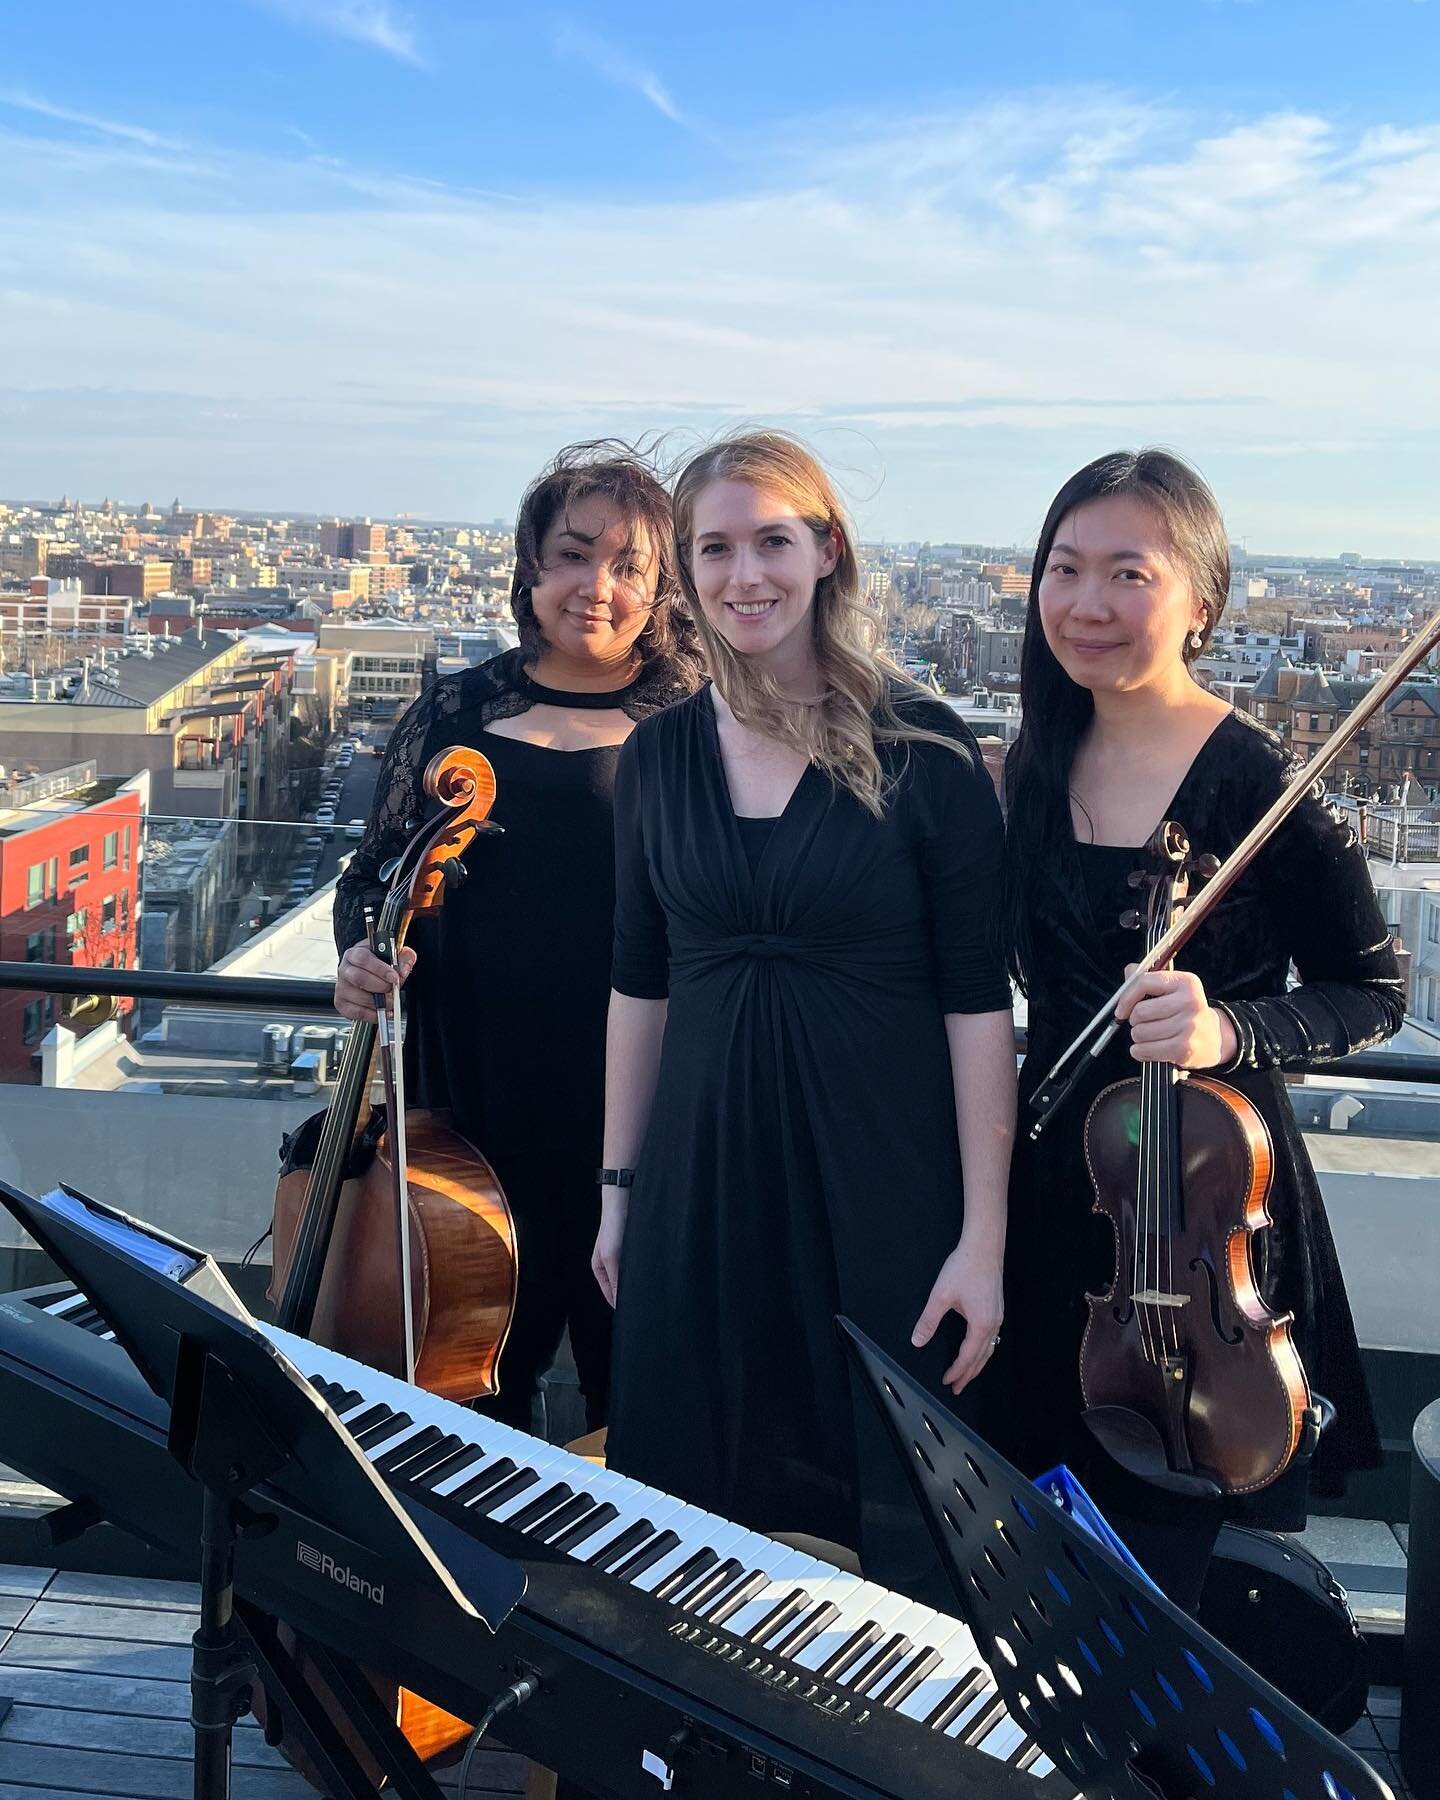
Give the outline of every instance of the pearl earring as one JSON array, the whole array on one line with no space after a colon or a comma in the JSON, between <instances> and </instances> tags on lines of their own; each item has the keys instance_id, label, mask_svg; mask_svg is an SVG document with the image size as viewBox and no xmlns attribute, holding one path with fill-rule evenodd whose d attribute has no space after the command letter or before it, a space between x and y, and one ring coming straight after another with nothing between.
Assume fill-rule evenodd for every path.
<instances>
[{"instance_id":1,"label":"pearl earring","mask_svg":"<svg viewBox=\"0 0 1440 1800\"><path fill-rule=\"evenodd\" d=\"M1197 629L1189 635L1189 645L1191 649L1198 650L1202 647L1203 639L1201 634Z\"/></svg>"}]
</instances>

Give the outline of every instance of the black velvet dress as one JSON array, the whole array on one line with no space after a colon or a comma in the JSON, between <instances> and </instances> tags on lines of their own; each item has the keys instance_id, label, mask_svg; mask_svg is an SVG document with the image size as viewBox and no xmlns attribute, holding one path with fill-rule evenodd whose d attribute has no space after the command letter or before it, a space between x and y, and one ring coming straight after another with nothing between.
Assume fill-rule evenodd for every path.
<instances>
[{"instance_id":1,"label":"black velvet dress","mask_svg":"<svg viewBox=\"0 0 1440 1800\"><path fill-rule=\"evenodd\" d=\"M924 698L906 704L970 751L966 759L941 746L881 747L898 781L881 820L810 766L778 820L742 824L731 809L711 695L705 691L639 726L622 754L616 789L617 879L615 986L623 994L669 1000L658 1086L632 1192L621 1261L608 1458L612 1467L756 1530L804 1532L857 1548L869 1576L907 1593L946 1593L900 1465L869 1400L852 1385L833 1322L844 1311L938 1392L962 1329L954 1315L924 1352L911 1349L909 1335L963 1223L962 1182L945 1014L1010 1009L1009 987L989 929L999 871L1002 822L973 738L948 708ZM981 1378L960 1405L981 1404Z\"/></svg>"},{"instance_id":2,"label":"black velvet dress","mask_svg":"<svg viewBox=\"0 0 1440 1800\"><path fill-rule=\"evenodd\" d=\"M1285 1092L1283 1071L1344 1056L1390 1037L1403 1019L1403 984L1367 867L1350 830L1320 797L1307 796L1177 960L1232 1015L1240 1046L1235 1063L1216 1072L1251 1100L1269 1128L1276 1154L1270 1208L1275 1225L1256 1239L1261 1290L1274 1310L1295 1312L1295 1339L1312 1387L1338 1409L1311 1469L1296 1468L1268 1490L1222 1510L1279 1529L1303 1528L1308 1476L1317 1491L1338 1492L1346 1470L1376 1466L1380 1452L1345 1289L1321 1195ZM1086 1111L1103 1086L1138 1073L1124 1029L1036 1143L1030 1144L1028 1097L1143 950L1143 933L1120 926L1120 916L1137 904L1126 877L1143 862L1141 851L1077 844L1069 832L1023 883L1029 906L1029 1049L1021 1074L1020 1128L1012 1169L1006 1319L999 1365L1013 1393L1001 1446L1029 1474L1068 1459L1111 1505L1146 1512L1151 1490L1112 1481L1113 1463L1102 1469L1080 1422L1078 1359L1087 1291L1104 1291L1113 1275L1113 1235L1093 1214L1081 1138ZM1280 791L1294 767L1275 737L1238 713L1222 721L1196 758L1166 812L1185 827L1195 852L1226 856ZM1292 962L1301 984L1286 989Z\"/></svg>"},{"instance_id":3,"label":"black velvet dress","mask_svg":"<svg viewBox=\"0 0 1440 1800\"><path fill-rule=\"evenodd\" d=\"M487 728L538 703L647 716L685 691L668 672L646 674L620 692L562 694L530 681L514 651L435 683L407 712L391 734L366 835L337 886L334 935L341 951L365 936L364 905L378 896L378 869L405 846L410 827L433 804L423 795L424 768L438 751L459 744L481 750L495 768L498 793L491 817L505 833L476 836L466 854L467 882L449 891L437 919L416 921L410 939L419 959L405 990L407 1092L412 1105L449 1109L455 1124L491 1161L515 1215L520 1266L516 1313L499 1369L500 1396L485 1408L528 1430L539 1378L550 1365L568 1324L590 1424L603 1424L608 1394L611 1316L588 1266L599 1216L595 1172L601 1158L605 1033L614 901L612 792L620 745L565 752L499 734Z\"/></svg>"}]
</instances>

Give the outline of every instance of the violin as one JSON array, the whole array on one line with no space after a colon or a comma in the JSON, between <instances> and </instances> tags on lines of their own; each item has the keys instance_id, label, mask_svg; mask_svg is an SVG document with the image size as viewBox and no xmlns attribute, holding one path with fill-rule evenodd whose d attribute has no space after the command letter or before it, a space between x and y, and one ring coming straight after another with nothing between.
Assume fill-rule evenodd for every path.
<instances>
[{"instance_id":1,"label":"violin","mask_svg":"<svg viewBox=\"0 0 1440 1800\"><path fill-rule=\"evenodd\" d=\"M1133 1475L1171 1491L1209 1496L1251 1493L1270 1485L1319 1435L1319 1418L1291 1332L1293 1315L1270 1312L1255 1280L1256 1254L1272 1221L1267 1207L1274 1160L1268 1126L1247 1097L1219 1079L1148 1061L1139 1076L1109 1085L1093 1101L1083 1126L1085 1156L1095 1195L1093 1210L1112 1226L1116 1255L1114 1281L1106 1293L1087 1295L1089 1313L1079 1359L1085 1423L1106 1451ZM1146 848L1153 869L1132 874L1132 884L1150 887L1146 915L1127 913L1121 924L1147 927L1147 956L1176 924L1194 877L1214 876L1219 859L1193 856L1183 828L1166 821Z\"/></svg>"},{"instance_id":2,"label":"violin","mask_svg":"<svg viewBox=\"0 0 1440 1800\"><path fill-rule=\"evenodd\" d=\"M279 1326L455 1401L492 1395L515 1304L518 1269L515 1225L500 1184L484 1155L438 1113L405 1107L399 989L377 999L377 1019L353 1024L310 1168L287 1166L276 1186L270 1297ZM497 792L493 770L485 756L463 746L440 752L426 768L423 786L438 810L416 830L402 855L380 871L388 889L370 933L372 949L393 965L413 918L433 915L467 872L460 858L479 832L499 830L486 819ZM456 1749L472 1726L384 1677L369 1677L422 1763ZM255 1709L272 1740L303 1775L319 1785L304 1756L262 1699ZM376 1117L364 1120L378 1042L386 1101L383 1134L375 1135ZM365 1767L372 1767L362 1743L350 1742Z\"/></svg>"}]
</instances>

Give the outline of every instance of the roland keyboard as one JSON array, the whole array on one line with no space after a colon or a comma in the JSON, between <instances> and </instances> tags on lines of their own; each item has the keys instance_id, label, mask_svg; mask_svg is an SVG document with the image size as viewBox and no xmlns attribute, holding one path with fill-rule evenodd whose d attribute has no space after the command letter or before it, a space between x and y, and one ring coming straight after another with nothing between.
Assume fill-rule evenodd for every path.
<instances>
[{"instance_id":1,"label":"roland keyboard","mask_svg":"<svg viewBox=\"0 0 1440 1800\"><path fill-rule=\"evenodd\" d=\"M964 1622L300 1338L261 1326L330 1407L423 1531L430 1520L443 1556L456 1528L523 1565L528 1593L494 1636L480 1626L470 1642L429 1649L428 1673L443 1664L447 1691L400 1678L467 1717L519 1672L540 1671L543 1694L505 1720L497 1736L604 1795L800 1795L903 1796L903 1800L1041 1800L1075 1791L1009 1712ZM194 1510L190 1486L164 1449L163 1411L85 1296L66 1285L0 1298L0 1457L75 1498L82 1489L123 1527ZM80 1471L120 1465L148 1490L127 1520ZM54 1416L20 1418L7 1376L43 1372ZM68 1484L56 1478L56 1432L70 1433ZM170 1536L183 1552L189 1540L179 1527Z\"/></svg>"}]
</instances>

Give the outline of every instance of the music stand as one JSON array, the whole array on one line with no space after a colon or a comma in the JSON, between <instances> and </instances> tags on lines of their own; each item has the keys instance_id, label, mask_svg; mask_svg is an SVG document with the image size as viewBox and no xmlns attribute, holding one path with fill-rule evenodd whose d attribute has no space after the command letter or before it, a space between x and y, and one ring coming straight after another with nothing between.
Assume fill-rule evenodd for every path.
<instances>
[{"instance_id":1,"label":"music stand","mask_svg":"<svg viewBox=\"0 0 1440 1800\"><path fill-rule=\"evenodd\" d=\"M236 1548L246 1534L275 1528L263 1497L246 1501L261 1484L305 1527L297 1562L316 1576L342 1627L365 1604L384 1604L386 1620L403 1619L408 1596L417 1592L495 1630L523 1593L526 1579L517 1565L479 1545L464 1592L308 1382L257 1327L212 1258L140 1221L63 1186L64 1212L0 1181L0 1200L101 1312L151 1390L171 1405L168 1449L202 1488L200 1627L193 1640L192 1684L196 1800L228 1800L232 1727L250 1706L257 1668L292 1734L335 1800L373 1800L379 1786L357 1755L357 1744L402 1800L439 1800L440 1791L358 1670L318 1641L304 1640L305 1653L338 1703L348 1731L339 1727L268 1617L232 1595ZM155 1249L173 1252L171 1273L141 1258ZM194 1265L179 1279L172 1269L187 1259Z\"/></svg>"},{"instance_id":2,"label":"music stand","mask_svg":"<svg viewBox=\"0 0 1440 1800\"><path fill-rule=\"evenodd\" d=\"M1191 1800L1211 1794L1229 1800L1394 1800L1387 1785L1360 1757L1291 1703L1089 1534L937 1401L854 1325L842 1317L839 1328L907 1468L962 1612L1014 1717L1089 1800Z\"/></svg>"}]
</instances>

